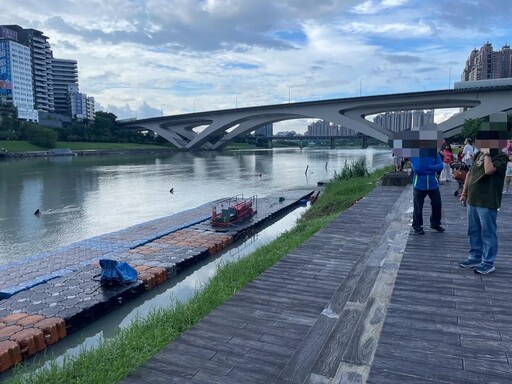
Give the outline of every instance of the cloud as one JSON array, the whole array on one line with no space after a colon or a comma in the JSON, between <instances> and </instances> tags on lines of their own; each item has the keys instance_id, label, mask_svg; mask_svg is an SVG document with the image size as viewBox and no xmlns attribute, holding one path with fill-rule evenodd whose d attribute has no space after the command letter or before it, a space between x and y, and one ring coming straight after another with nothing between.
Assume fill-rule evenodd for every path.
<instances>
[{"instance_id":1,"label":"cloud","mask_svg":"<svg viewBox=\"0 0 512 384\"><path fill-rule=\"evenodd\" d=\"M388 61L392 63L409 64L420 63L421 59L417 56L402 54L403 55L395 54L388 54L383 56Z\"/></svg>"},{"instance_id":2,"label":"cloud","mask_svg":"<svg viewBox=\"0 0 512 384\"><path fill-rule=\"evenodd\" d=\"M512 10L504 0L485 1L481 0L316 0L251 1L241 0L90 0L86 2L75 0L4 0L2 19L29 28L41 29L49 37L54 57L78 60L80 90L95 98L98 106L107 108L120 117L158 115L162 109L168 114L280 103L355 96L361 91L366 95L447 88L449 78L458 79L471 50L490 38L497 48L508 41L511 30L509 22Z\"/></svg>"},{"instance_id":3,"label":"cloud","mask_svg":"<svg viewBox=\"0 0 512 384\"><path fill-rule=\"evenodd\" d=\"M368 0L363 3L358 5L353 8L352 12L360 14L376 14L389 9L402 6L410 2L407 0L383 0L379 1L373 0Z\"/></svg>"}]
</instances>

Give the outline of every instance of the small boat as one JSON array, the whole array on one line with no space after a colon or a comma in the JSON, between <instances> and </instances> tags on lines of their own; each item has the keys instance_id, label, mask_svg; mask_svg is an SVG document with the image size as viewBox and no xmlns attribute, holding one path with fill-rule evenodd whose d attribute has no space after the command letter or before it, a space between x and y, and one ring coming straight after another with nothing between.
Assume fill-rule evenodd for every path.
<instances>
[{"instance_id":1,"label":"small boat","mask_svg":"<svg viewBox=\"0 0 512 384\"><path fill-rule=\"evenodd\" d=\"M243 195L239 195L221 202L218 210L216 205L212 207L212 213L211 222L212 226L221 227L226 227L244 221L248 219L257 213L257 196L255 195L244 200Z\"/></svg>"}]
</instances>

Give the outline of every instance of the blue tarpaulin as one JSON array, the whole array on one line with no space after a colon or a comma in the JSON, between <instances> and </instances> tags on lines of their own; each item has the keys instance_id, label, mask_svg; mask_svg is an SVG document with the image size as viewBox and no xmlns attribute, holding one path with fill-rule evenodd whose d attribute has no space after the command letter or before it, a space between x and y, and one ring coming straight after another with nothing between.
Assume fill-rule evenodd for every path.
<instances>
[{"instance_id":1,"label":"blue tarpaulin","mask_svg":"<svg viewBox=\"0 0 512 384\"><path fill-rule=\"evenodd\" d=\"M132 267L128 264L124 262L119 262L115 260L109 259L100 259L99 262L102 269L100 283L105 285L120 284L125 284L135 282L137 281L137 271Z\"/></svg>"}]
</instances>

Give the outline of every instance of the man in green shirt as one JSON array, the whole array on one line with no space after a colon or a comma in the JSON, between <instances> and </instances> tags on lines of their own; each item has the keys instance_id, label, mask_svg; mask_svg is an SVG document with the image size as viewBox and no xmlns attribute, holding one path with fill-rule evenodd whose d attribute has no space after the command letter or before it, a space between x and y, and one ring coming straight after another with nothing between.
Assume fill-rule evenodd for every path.
<instances>
[{"instance_id":1,"label":"man in green shirt","mask_svg":"<svg viewBox=\"0 0 512 384\"><path fill-rule=\"evenodd\" d=\"M506 128L507 118L506 112L490 115L482 124L481 129L478 133L477 146L481 149L475 154L473 164L466 177L460 200L468 205L468 233L470 248L467 261L459 263L462 268L475 268L475 272L481 274L487 274L495 271L494 263L498 250L497 225L497 214L501 204L504 181L508 157L501 149L506 140L503 136L507 134Z\"/></svg>"}]
</instances>

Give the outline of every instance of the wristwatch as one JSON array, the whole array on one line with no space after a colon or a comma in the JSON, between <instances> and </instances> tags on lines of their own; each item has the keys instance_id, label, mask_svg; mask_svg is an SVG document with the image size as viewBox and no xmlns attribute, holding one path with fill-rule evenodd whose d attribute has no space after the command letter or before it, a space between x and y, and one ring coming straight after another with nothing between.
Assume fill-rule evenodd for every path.
<instances>
[{"instance_id":1,"label":"wristwatch","mask_svg":"<svg viewBox=\"0 0 512 384\"><path fill-rule=\"evenodd\" d=\"M490 153L486 153L482 156L486 157L487 156L491 156L491 154Z\"/></svg>"}]
</instances>

